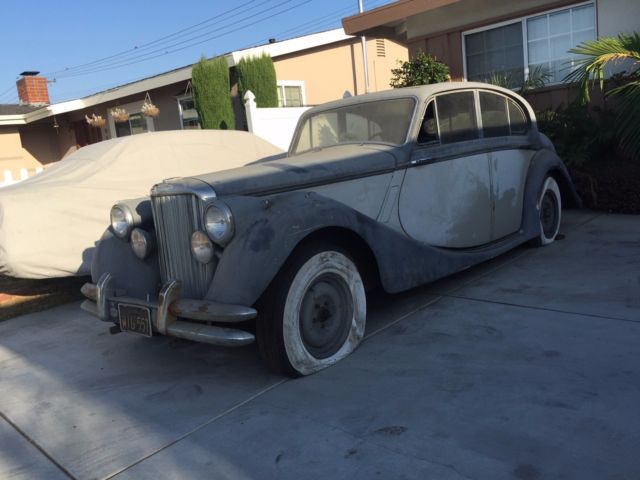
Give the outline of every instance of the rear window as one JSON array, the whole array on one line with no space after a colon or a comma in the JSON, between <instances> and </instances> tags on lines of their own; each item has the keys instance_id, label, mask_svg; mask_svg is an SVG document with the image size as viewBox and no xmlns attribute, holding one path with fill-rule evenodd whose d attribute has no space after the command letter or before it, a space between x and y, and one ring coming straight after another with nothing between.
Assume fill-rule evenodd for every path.
<instances>
[{"instance_id":1,"label":"rear window","mask_svg":"<svg viewBox=\"0 0 640 480\"><path fill-rule=\"evenodd\" d=\"M476 139L480 137L476 121L476 115L474 93L470 91L440 95L436 98L438 123L440 132L440 141L444 144Z\"/></svg>"}]
</instances>

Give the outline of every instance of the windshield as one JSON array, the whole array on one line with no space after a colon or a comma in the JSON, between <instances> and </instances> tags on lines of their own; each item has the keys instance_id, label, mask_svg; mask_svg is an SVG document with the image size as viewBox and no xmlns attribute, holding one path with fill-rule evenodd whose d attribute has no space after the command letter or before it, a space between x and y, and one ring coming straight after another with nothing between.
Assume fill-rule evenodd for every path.
<instances>
[{"instance_id":1,"label":"windshield","mask_svg":"<svg viewBox=\"0 0 640 480\"><path fill-rule=\"evenodd\" d=\"M291 151L294 155L309 150L328 147L345 143L388 143L399 146L405 142L409 126L412 118L415 102L414 98L399 98L389 100L373 101L346 106L319 112L306 118L298 131L298 135L293 144Z\"/></svg>"}]
</instances>

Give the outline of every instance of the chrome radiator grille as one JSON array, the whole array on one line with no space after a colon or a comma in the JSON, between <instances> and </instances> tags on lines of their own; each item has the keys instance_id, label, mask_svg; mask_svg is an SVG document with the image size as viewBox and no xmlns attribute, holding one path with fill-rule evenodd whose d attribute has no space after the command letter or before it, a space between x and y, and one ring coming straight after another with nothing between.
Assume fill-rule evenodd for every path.
<instances>
[{"instance_id":1,"label":"chrome radiator grille","mask_svg":"<svg viewBox=\"0 0 640 480\"><path fill-rule=\"evenodd\" d=\"M198 262L192 256L190 243L192 233L197 229L203 230L202 223L203 210L201 201L195 195L187 194L152 196L153 216L155 225L159 256L160 270L163 284L170 280L178 280L182 282L182 298L202 298L207 291L217 264L216 259L205 265Z\"/></svg>"}]
</instances>

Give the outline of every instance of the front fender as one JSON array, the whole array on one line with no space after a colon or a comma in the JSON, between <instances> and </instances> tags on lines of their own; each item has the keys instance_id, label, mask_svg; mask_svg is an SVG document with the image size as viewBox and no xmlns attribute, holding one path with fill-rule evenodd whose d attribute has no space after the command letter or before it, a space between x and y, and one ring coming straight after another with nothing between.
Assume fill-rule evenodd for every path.
<instances>
[{"instance_id":1,"label":"front fender","mask_svg":"<svg viewBox=\"0 0 640 480\"><path fill-rule=\"evenodd\" d=\"M261 198L253 197L228 197L223 200L230 207L236 222L236 232L234 238L226 247L219 261L213 281L206 296L208 300L244 305L253 305L278 272L299 242L314 231L327 227L343 227L358 231L357 225L361 214L341 203L311 192L290 192Z\"/></svg>"}]
</instances>

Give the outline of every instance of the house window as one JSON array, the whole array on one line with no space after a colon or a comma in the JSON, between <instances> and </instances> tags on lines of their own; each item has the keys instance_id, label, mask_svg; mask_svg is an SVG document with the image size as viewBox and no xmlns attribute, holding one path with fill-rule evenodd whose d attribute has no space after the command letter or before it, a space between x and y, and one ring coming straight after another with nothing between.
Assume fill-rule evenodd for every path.
<instances>
[{"instance_id":1,"label":"house window","mask_svg":"<svg viewBox=\"0 0 640 480\"><path fill-rule=\"evenodd\" d=\"M467 66L467 79L474 81L493 81L492 76L501 75L505 78L504 84L511 86L521 85L523 81L524 67L522 23L519 22L483 31L465 36L465 42Z\"/></svg>"},{"instance_id":2,"label":"house window","mask_svg":"<svg viewBox=\"0 0 640 480\"><path fill-rule=\"evenodd\" d=\"M149 131L148 125L145 117L140 113L133 113L129 115L129 119L125 122L116 122L115 125L116 136L119 137L127 136L142 133Z\"/></svg>"},{"instance_id":3,"label":"house window","mask_svg":"<svg viewBox=\"0 0 640 480\"><path fill-rule=\"evenodd\" d=\"M200 127L199 118L197 110L196 110L194 101L191 95L180 97L177 98L179 107L179 111L182 129L199 129Z\"/></svg>"},{"instance_id":4,"label":"house window","mask_svg":"<svg viewBox=\"0 0 640 480\"><path fill-rule=\"evenodd\" d=\"M587 40L596 39L595 7L593 1L571 7L559 9L507 22L502 24L463 33L463 40L465 67L465 75L468 80L485 81L507 85L512 88L519 87L534 69L540 69L549 75L547 82L552 84L561 82L574 66L576 56L568 53L568 50Z\"/></svg>"},{"instance_id":5,"label":"house window","mask_svg":"<svg viewBox=\"0 0 640 480\"><path fill-rule=\"evenodd\" d=\"M592 4L562 10L527 19L528 58L530 71L539 64L550 76L549 83L559 83L572 69L577 56L569 53L568 50L587 40L595 40L595 10Z\"/></svg>"},{"instance_id":6,"label":"house window","mask_svg":"<svg viewBox=\"0 0 640 480\"><path fill-rule=\"evenodd\" d=\"M304 81L278 81L277 87L278 91L278 97L279 107L301 107L305 105L304 90Z\"/></svg>"}]
</instances>

